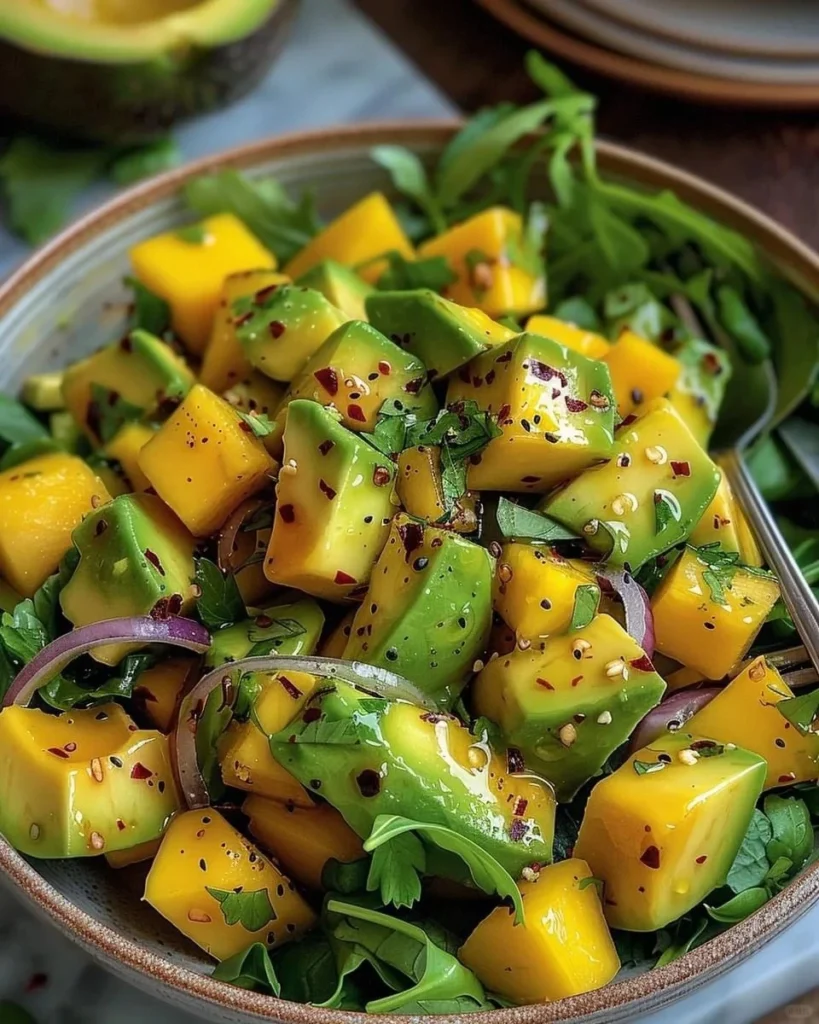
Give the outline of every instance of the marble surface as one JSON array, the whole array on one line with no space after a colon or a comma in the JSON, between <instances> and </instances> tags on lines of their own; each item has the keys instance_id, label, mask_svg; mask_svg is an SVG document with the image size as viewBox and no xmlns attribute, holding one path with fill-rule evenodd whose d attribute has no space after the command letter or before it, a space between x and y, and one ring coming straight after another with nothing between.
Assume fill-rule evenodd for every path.
<instances>
[{"instance_id":1,"label":"marble surface","mask_svg":"<svg viewBox=\"0 0 819 1024\"><path fill-rule=\"evenodd\" d=\"M345 0L305 0L288 47L260 89L229 111L214 114L182 127L177 133L185 157L194 157L241 142L276 133L331 124L394 117L446 117L454 110ZM31 1010L39 1024L187 1024L201 1024L195 1018L171 1008L121 982L96 965L88 956L6 894L0 891L0 997L18 1001ZM687 999L642 1020L643 1024L745 1024L819 984L819 907L742 966ZM0 271L8 269L26 254L24 246L0 232ZM112 190L101 187L86 194L78 210L91 207ZM806 1020L812 1011L805 1006L806 1014L796 1009L793 1020Z\"/></svg>"}]
</instances>

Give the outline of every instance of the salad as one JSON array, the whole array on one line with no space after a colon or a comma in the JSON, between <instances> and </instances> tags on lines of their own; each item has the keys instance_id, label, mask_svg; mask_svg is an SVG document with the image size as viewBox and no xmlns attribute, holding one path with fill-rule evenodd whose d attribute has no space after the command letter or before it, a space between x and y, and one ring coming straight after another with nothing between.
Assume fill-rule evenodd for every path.
<instances>
[{"instance_id":1,"label":"salad","mask_svg":"<svg viewBox=\"0 0 819 1024\"><path fill-rule=\"evenodd\" d=\"M546 99L479 112L451 141L433 169L399 146L372 153L393 178L392 199L377 191L323 224L309 195L293 199L276 183L225 170L190 182L185 197L196 221L134 245L128 329L104 348L58 372L34 376L0 407L0 833L29 858L105 857L111 869L144 873L144 900L217 963L213 975L237 985L326 1008L438 1015L555 1000L605 986L625 967L663 965L758 909L813 858L819 752L816 674L786 670L806 660L744 515L709 448L713 433L743 398L730 390L773 360L780 368L779 417L807 401L817 362L817 315L744 239L665 193L653 194L602 179L595 165L592 99L534 53L528 67ZM806 521L793 524L801 543L815 543ZM771 467L769 436L754 459ZM793 374L792 345L805 369Z\"/></svg>"}]
</instances>

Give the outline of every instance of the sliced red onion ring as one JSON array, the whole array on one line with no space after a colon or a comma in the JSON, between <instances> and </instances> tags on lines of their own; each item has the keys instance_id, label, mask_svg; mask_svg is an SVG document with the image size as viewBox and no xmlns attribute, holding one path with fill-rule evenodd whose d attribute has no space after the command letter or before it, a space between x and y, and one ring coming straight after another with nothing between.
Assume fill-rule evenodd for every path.
<instances>
[{"instance_id":1,"label":"sliced red onion ring","mask_svg":"<svg viewBox=\"0 0 819 1024\"><path fill-rule=\"evenodd\" d=\"M44 648L18 673L3 699L4 708L13 704L26 706L38 690L52 680L72 661L98 647L120 643L160 643L183 648L198 653L203 653L210 647L211 636L202 625L188 618L172 616L165 619L156 619L145 616L111 619L77 628L55 640Z\"/></svg>"},{"instance_id":2,"label":"sliced red onion ring","mask_svg":"<svg viewBox=\"0 0 819 1024\"><path fill-rule=\"evenodd\" d=\"M629 747L631 753L649 745L664 734L678 731L699 711L723 691L718 687L675 691L649 712L641 721L632 734Z\"/></svg>"},{"instance_id":3,"label":"sliced red onion ring","mask_svg":"<svg viewBox=\"0 0 819 1024\"><path fill-rule=\"evenodd\" d=\"M629 573L623 570L614 570L599 566L596 570L596 579L603 593L616 595L624 605L626 629L629 634L640 646L649 658L653 657L655 646L654 623L648 595Z\"/></svg>"},{"instance_id":4,"label":"sliced red onion ring","mask_svg":"<svg viewBox=\"0 0 819 1024\"><path fill-rule=\"evenodd\" d=\"M237 556L239 534L245 523L249 521L263 509L267 503L261 498L252 498L240 505L226 522L219 534L217 549L217 559L219 567L223 572L237 572L244 568L244 564Z\"/></svg>"},{"instance_id":5,"label":"sliced red onion ring","mask_svg":"<svg viewBox=\"0 0 819 1024\"><path fill-rule=\"evenodd\" d=\"M401 700L434 710L438 709L435 702L402 677L383 668L358 662L317 656L269 656L248 658L223 664L203 677L185 698L180 708L175 735L175 750L177 775L181 791L189 808L194 810L209 806L210 799L198 762L196 750L196 731L198 722L210 694L235 673L260 672L298 671L349 683L389 699Z\"/></svg>"}]
</instances>

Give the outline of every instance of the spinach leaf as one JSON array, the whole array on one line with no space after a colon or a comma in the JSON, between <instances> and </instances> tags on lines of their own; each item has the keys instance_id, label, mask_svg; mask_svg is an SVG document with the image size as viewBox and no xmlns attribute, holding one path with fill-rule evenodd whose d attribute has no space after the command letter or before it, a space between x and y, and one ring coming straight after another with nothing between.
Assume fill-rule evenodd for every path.
<instances>
[{"instance_id":1,"label":"spinach leaf","mask_svg":"<svg viewBox=\"0 0 819 1024\"><path fill-rule=\"evenodd\" d=\"M203 557L196 561L196 583L199 589L197 600L197 611L202 622L208 629L217 630L245 618L246 612L245 606L234 577L223 573L215 563Z\"/></svg>"},{"instance_id":2,"label":"spinach leaf","mask_svg":"<svg viewBox=\"0 0 819 1024\"><path fill-rule=\"evenodd\" d=\"M323 935L313 933L298 941L281 947L272 954L273 966L282 980L281 998L308 1004L321 1008L364 1010L363 1001L353 977L360 968L367 963L367 957L357 949Z\"/></svg>"},{"instance_id":3,"label":"spinach leaf","mask_svg":"<svg viewBox=\"0 0 819 1024\"><path fill-rule=\"evenodd\" d=\"M128 276L124 279L124 283L133 291L133 310L131 318L131 330L143 330L160 338L169 329L171 317L170 306L165 300L155 294L136 278Z\"/></svg>"},{"instance_id":4,"label":"spinach leaf","mask_svg":"<svg viewBox=\"0 0 819 1024\"><path fill-rule=\"evenodd\" d=\"M226 960L220 962L212 973L212 977L244 989L270 995L279 996L281 992L281 986L266 947L261 942L255 942L247 949Z\"/></svg>"},{"instance_id":5,"label":"spinach leaf","mask_svg":"<svg viewBox=\"0 0 819 1024\"><path fill-rule=\"evenodd\" d=\"M770 896L767 889L763 887L754 887L745 890L717 907L705 905L706 912L712 920L725 924L734 924L743 920L759 909L769 900Z\"/></svg>"},{"instance_id":6,"label":"spinach leaf","mask_svg":"<svg viewBox=\"0 0 819 1024\"><path fill-rule=\"evenodd\" d=\"M420 840L414 834L404 833L395 835L379 846L372 848L373 854L366 886L368 891L378 891L384 906L411 907L421 898L421 884L420 877L426 869L426 857L425 850Z\"/></svg>"},{"instance_id":7,"label":"spinach leaf","mask_svg":"<svg viewBox=\"0 0 819 1024\"><path fill-rule=\"evenodd\" d=\"M108 168L108 174L114 182L120 185L128 185L171 169L179 165L182 160L182 155L174 139L169 137L155 139L144 145L124 150L116 155Z\"/></svg>"},{"instance_id":8,"label":"spinach leaf","mask_svg":"<svg viewBox=\"0 0 819 1024\"><path fill-rule=\"evenodd\" d=\"M767 846L773 837L773 830L770 821L762 811L756 809L737 855L728 873L727 884L734 893L738 894L761 885L765 879L771 866L767 854Z\"/></svg>"},{"instance_id":9,"label":"spinach leaf","mask_svg":"<svg viewBox=\"0 0 819 1024\"><path fill-rule=\"evenodd\" d=\"M766 851L769 860L774 864L782 857L791 862L794 871L798 871L805 863L813 850L814 838L810 815L807 805L800 799L793 797L782 797L772 793L764 799L763 805L764 811L772 827L773 837L767 846Z\"/></svg>"},{"instance_id":10,"label":"spinach leaf","mask_svg":"<svg viewBox=\"0 0 819 1024\"><path fill-rule=\"evenodd\" d=\"M13 468L39 456L61 451L61 446L50 438L44 438L37 440L13 445L6 450L0 459L0 472Z\"/></svg>"},{"instance_id":11,"label":"spinach leaf","mask_svg":"<svg viewBox=\"0 0 819 1024\"><path fill-rule=\"evenodd\" d=\"M542 541L548 543L571 540L575 542L579 539L577 535L546 515L523 507L501 496L498 501L496 515L499 530L504 537Z\"/></svg>"},{"instance_id":12,"label":"spinach leaf","mask_svg":"<svg viewBox=\"0 0 819 1024\"><path fill-rule=\"evenodd\" d=\"M594 308L588 301L581 297L577 296L563 300L555 309L553 314L557 319L566 321L589 331L599 331L601 326L599 318Z\"/></svg>"},{"instance_id":13,"label":"spinach leaf","mask_svg":"<svg viewBox=\"0 0 819 1024\"><path fill-rule=\"evenodd\" d=\"M721 323L734 339L740 351L747 362L753 364L760 363L770 356L772 344L763 331L757 320L737 290L728 285L723 285L716 290Z\"/></svg>"},{"instance_id":14,"label":"spinach leaf","mask_svg":"<svg viewBox=\"0 0 819 1024\"><path fill-rule=\"evenodd\" d=\"M662 929L658 936L658 945L661 950L661 954L654 966L658 969L685 955L698 944L708 926L708 917L703 917L692 921L684 918L674 926L674 933Z\"/></svg>"},{"instance_id":15,"label":"spinach leaf","mask_svg":"<svg viewBox=\"0 0 819 1024\"><path fill-rule=\"evenodd\" d=\"M583 585L578 587L575 593L570 629L572 631L588 626L595 617L600 599L600 591L596 585Z\"/></svg>"}]
</instances>

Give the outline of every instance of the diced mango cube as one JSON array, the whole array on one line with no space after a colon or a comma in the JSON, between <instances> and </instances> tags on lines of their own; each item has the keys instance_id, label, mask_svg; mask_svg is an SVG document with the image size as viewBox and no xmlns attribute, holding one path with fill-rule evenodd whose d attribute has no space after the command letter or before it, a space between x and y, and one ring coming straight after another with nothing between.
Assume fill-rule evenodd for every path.
<instances>
[{"instance_id":1,"label":"diced mango cube","mask_svg":"<svg viewBox=\"0 0 819 1024\"><path fill-rule=\"evenodd\" d=\"M153 292L168 302L171 308L172 325L190 351L199 355L205 350L219 302L225 278L237 272L263 268L276 269L276 259L236 216L224 212L201 221L201 231L197 232L196 227L171 231L139 243L130 249L130 257L137 277Z\"/></svg>"},{"instance_id":2,"label":"diced mango cube","mask_svg":"<svg viewBox=\"0 0 819 1024\"><path fill-rule=\"evenodd\" d=\"M550 315L536 314L527 321L526 328L527 332L545 336L591 359L603 359L611 348L611 344L601 335Z\"/></svg>"},{"instance_id":3,"label":"diced mango cube","mask_svg":"<svg viewBox=\"0 0 819 1024\"><path fill-rule=\"evenodd\" d=\"M72 455L54 453L40 456L0 473L0 574L23 596L30 597L49 576L56 571L60 561L71 546L71 535L84 516L94 508L110 501L110 495L102 481L84 461Z\"/></svg>"},{"instance_id":4,"label":"diced mango cube","mask_svg":"<svg viewBox=\"0 0 819 1024\"><path fill-rule=\"evenodd\" d=\"M640 415L646 402L665 396L672 390L682 371L682 366L676 359L655 345L629 330L625 330L604 357L610 371L619 417L623 419L633 413Z\"/></svg>"},{"instance_id":5,"label":"diced mango cube","mask_svg":"<svg viewBox=\"0 0 819 1024\"><path fill-rule=\"evenodd\" d=\"M691 545L695 547L705 547L713 544L727 552L737 552L743 564L758 567L763 564L762 554L757 544L746 516L735 496L724 472L721 471L720 485L713 499L694 528L689 539Z\"/></svg>"},{"instance_id":6,"label":"diced mango cube","mask_svg":"<svg viewBox=\"0 0 819 1024\"><path fill-rule=\"evenodd\" d=\"M459 959L476 974L487 990L521 1005L554 1001L600 988L612 980L620 969L620 962L602 911L598 889L589 867L583 860L572 858L541 869L536 880L519 883L526 917L524 924L516 924L508 907L498 907L476 927L459 951Z\"/></svg>"},{"instance_id":7,"label":"diced mango cube","mask_svg":"<svg viewBox=\"0 0 819 1024\"><path fill-rule=\"evenodd\" d=\"M197 384L174 413L140 452L138 458L139 466L158 494L195 536L207 536L219 529L242 502L270 482L277 466L250 427L228 403L203 386Z\"/></svg>"},{"instance_id":8,"label":"diced mango cube","mask_svg":"<svg viewBox=\"0 0 819 1024\"><path fill-rule=\"evenodd\" d=\"M144 491L150 489L151 483L139 467L138 458L140 451L153 437L156 429L145 423L133 421L123 426L105 448L105 455L119 462L132 491Z\"/></svg>"},{"instance_id":9,"label":"diced mango cube","mask_svg":"<svg viewBox=\"0 0 819 1024\"><path fill-rule=\"evenodd\" d=\"M169 733L175 725L178 710L187 683L197 662L196 658L184 655L165 659L145 670L139 675L133 696L143 713L157 729L164 733Z\"/></svg>"},{"instance_id":10,"label":"diced mango cube","mask_svg":"<svg viewBox=\"0 0 819 1024\"><path fill-rule=\"evenodd\" d=\"M298 938L315 925L315 914L282 873L215 810L209 809L179 813L171 823L146 880L145 900L180 931L217 960L227 959L259 941L270 948Z\"/></svg>"},{"instance_id":11,"label":"diced mango cube","mask_svg":"<svg viewBox=\"0 0 819 1024\"><path fill-rule=\"evenodd\" d=\"M477 495L468 491L453 503L452 511L447 515L448 504L444 494L441 465L441 450L439 446L421 445L407 449L399 455L396 482L396 492L404 508L411 516L432 523L444 522L458 532L473 533L477 526Z\"/></svg>"}]
</instances>

